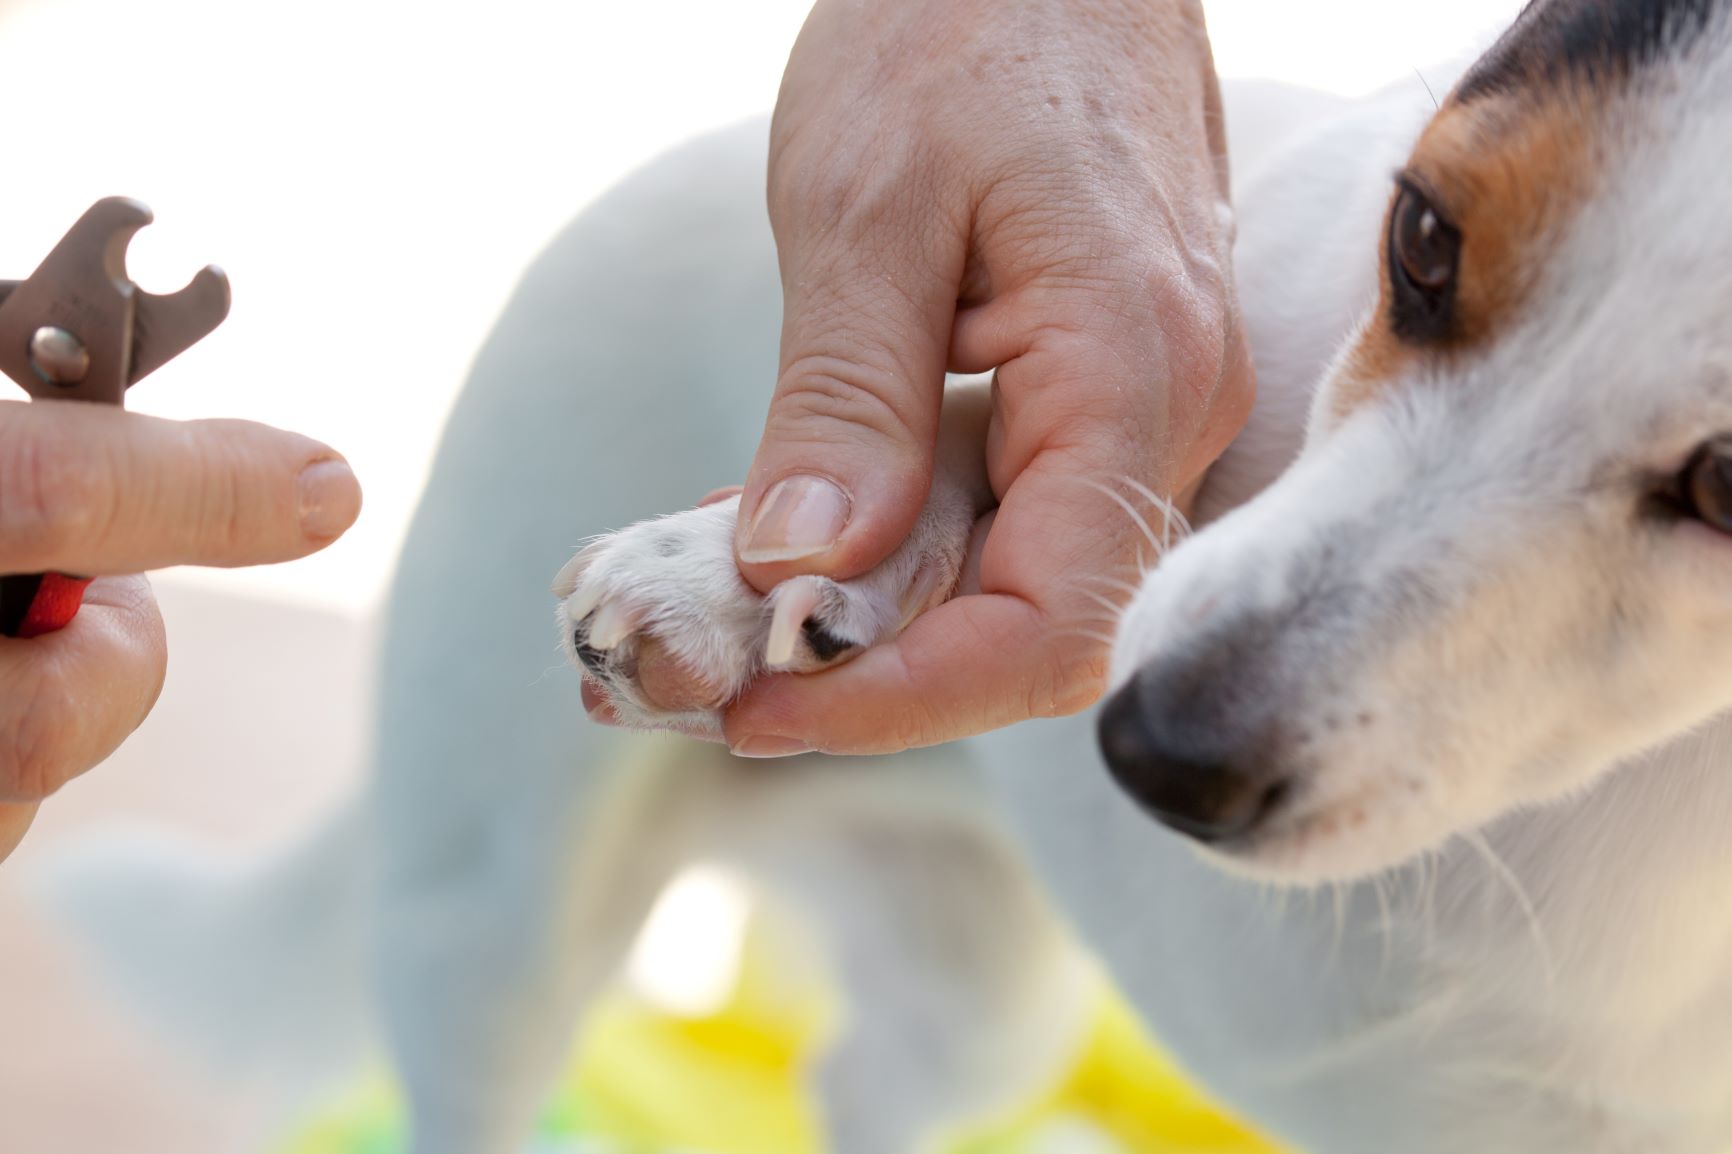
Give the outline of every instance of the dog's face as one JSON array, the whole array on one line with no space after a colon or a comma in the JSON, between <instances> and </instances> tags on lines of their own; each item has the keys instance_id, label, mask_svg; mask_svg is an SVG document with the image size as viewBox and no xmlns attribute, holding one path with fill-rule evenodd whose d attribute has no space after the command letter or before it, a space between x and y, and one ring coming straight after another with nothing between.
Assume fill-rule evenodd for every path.
<instances>
[{"instance_id":1,"label":"dog's face","mask_svg":"<svg viewBox=\"0 0 1732 1154\"><path fill-rule=\"evenodd\" d=\"M1732 705L1732 335L1732 35L1732 4L1711 0L1540 0L1464 79L1423 135L1395 188L1381 243L1382 295L1319 390L1305 451L1291 471L1257 498L1173 551L1126 610L1114 656L1117 690L1101 717L1103 747L1118 779L1159 818L1207 843L1231 866L1277 881L1351 878L1394 865L1509 811L1585 788L1619 760Z\"/></svg>"}]
</instances>

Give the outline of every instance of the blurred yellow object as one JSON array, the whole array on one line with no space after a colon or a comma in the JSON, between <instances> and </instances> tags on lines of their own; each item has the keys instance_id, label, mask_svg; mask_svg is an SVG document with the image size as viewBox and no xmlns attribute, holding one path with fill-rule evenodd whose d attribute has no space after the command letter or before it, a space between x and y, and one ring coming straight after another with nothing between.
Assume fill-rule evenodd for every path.
<instances>
[{"instance_id":1,"label":"blurred yellow object","mask_svg":"<svg viewBox=\"0 0 1732 1154\"><path fill-rule=\"evenodd\" d=\"M1036 1154L1038 1147L1027 1146L1028 1136L1042 1134L1061 1121L1083 1124L1112 1140L1109 1147L1131 1154L1289 1154L1285 1149L1258 1136L1208 1099L1146 1035L1123 1001L1103 981L1094 1010L1092 1028L1074 1066L1062 1083L1046 1098L983 1137L963 1140L953 1148L956 1154Z\"/></svg>"},{"instance_id":2,"label":"blurred yellow object","mask_svg":"<svg viewBox=\"0 0 1732 1154\"><path fill-rule=\"evenodd\" d=\"M776 942L755 917L744 943L738 981L726 1005L710 1017L681 1019L661 1012L624 990L613 991L594 1006L580 1033L573 1058L527 1154L575 1154L599 1150L701 1151L705 1154L821 1154L817 1113L804 1085L804 1072L843 1018L835 995L822 981L802 980L777 962ZM1125 1004L1102 983L1089 1034L1070 1073L1047 1097L984 1131L962 1135L945 1147L955 1154L1040 1154L1059 1149L1107 1154L1286 1154L1281 1148L1259 1138L1210 1103L1144 1035ZM400 1110L382 1079L374 1078L282 1149L284 1154L398 1154L403 1149Z\"/></svg>"},{"instance_id":3,"label":"blurred yellow object","mask_svg":"<svg viewBox=\"0 0 1732 1154\"><path fill-rule=\"evenodd\" d=\"M645 1150L673 1149L711 1154L821 1154L818 1118L803 1085L805 1067L841 1020L841 1008L826 984L787 964L775 924L754 913L744 935L737 980L726 1003L715 1014L700 1018L675 1018L622 991L603 999L591 1012L578 1039L575 1062L566 1081L590 1132Z\"/></svg>"}]
</instances>

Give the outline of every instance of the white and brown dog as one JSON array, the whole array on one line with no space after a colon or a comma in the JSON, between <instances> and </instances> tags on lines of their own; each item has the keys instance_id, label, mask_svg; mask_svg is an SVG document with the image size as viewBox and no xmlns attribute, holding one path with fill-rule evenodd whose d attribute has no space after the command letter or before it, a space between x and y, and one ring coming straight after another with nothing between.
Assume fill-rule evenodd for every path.
<instances>
[{"instance_id":1,"label":"white and brown dog","mask_svg":"<svg viewBox=\"0 0 1732 1154\"><path fill-rule=\"evenodd\" d=\"M1125 609L1115 650L1116 691L1099 718L1107 764L1130 796L1235 873L1283 885L1357 881L1345 900L1373 908L1378 973L1306 953L1310 915L1269 914L1257 889L1215 884L1195 920L1156 900L1171 884L1125 895L1108 918L1148 918L1174 940L1156 958L1093 940L1158 1027L1180 1013L1195 1024L1163 1035L1250 1115L1314 1150L1725 1151L1732 1148L1732 767L1713 719L1732 699L1732 238L1713 190L1732 177L1732 6L1707 0L1541 0L1465 75L1419 136L1387 103L1351 114L1265 177L1243 205L1239 280L1263 390L1252 425L1211 478L1202 500L1207 528L1165 557ZM741 614L739 583L685 568L671 597L628 530L580 555L569 609L583 661L631 711L629 624L670 640L697 668L747 679L759 654L803 668L830 657L837 638L867 646L897 629L911 571L950 570L981 497L954 464L905 554L857 583L775 591L758 614ZM1091 842L1047 861L1053 878L1142 869L1161 839L1149 829L1136 844ZM731 510L718 508L634 531L704 524L725 561ZM730 603L691 626L667 617L713 595ZM760 632L731 637L719 666L702 651L736 621Z\"/></svg>"},{"instance_id":2,"label":"white and brown dog","mask_svg":"<svg viewBox=\"0 0 1732 1154\"><path fill-rule=\"evenodd\" d=\"M1041 723L974 744L1016 839L1006 839L947 752L868 763L747 765L691 743L664 742L637 756L573 717L571 684L550 685L516 614L466 620L448 607L507 572L533 571L562 527L627 521L737 475L756 433L754 397L774 366L775 272L757 198L762 146L736 132L641 175L556 244L506 316L451 430L405 561L386 650L379 784L360 820L265 879L304 920L209 946L207 903L170 901L149 869L80 889L80 907L120 949L194 941L248 980L224 984L182 947L143 986L184 988L238 1058L281 1039L236 1034L261 989L299 989L277 1035L309 1033L314 977L364 965L312 930L363 926L422 1154L502 1154L519 1141L583 1002L618 962L658 890L694 857L739 862L813 920L859 1012L817 1076L833 1148L844 1154L910 1154L942 1126L996 1107L1063 1066L1091 976L1067 923L1194 1075L1267 1132L1317 1154L1726 1154L1732 1150L1732 722L1732 466L1732 237L1715 190L1732 178L1732 0L1538 0L1434 111L1417 86L1348 108L1258 170L1239 197L1238 283L1259 370L1259 405L1201 496L1202 527L1147 575L1119 622L1113 695L1098 718L1111 781L1077 722ZM560 572L560 638L630 721L663 728L710 729L708 712L659 713L636 688L636 653L648 636L725 692L770 668L817 669L889 636L953 581L973 517L982 505L979 387L956 390L931 506L902 552L859 582L801 580L760 599L732 569L733 504L648 521L593 543ZM1269 93L1228 91L1229 119Z\"/></svg>"}]
</instances>

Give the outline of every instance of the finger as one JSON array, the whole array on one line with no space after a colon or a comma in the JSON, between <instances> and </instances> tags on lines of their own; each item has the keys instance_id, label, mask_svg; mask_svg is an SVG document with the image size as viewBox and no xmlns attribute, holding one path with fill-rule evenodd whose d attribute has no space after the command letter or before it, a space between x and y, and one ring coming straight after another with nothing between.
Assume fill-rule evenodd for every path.
<instances>
[{"instance_id":1,"label":"finger","mask_svg":"<svg viewBox=\"0 0 1732 1154\"><path fill-rule=\"evenodd\" d=\"M955 740L1033 717L1062 716L1085 708L1098 697L1106 672L1105 646L1082 648L1054 635L1043 613L1029 602L1009 595L978 595L954 599L916 620L899 638L833 670L811 676L781 675L757 682L727 713L724 726L730 748L747 757L762 751L779 756L809 747L842 754L883 754Z\"/></svg>"},{"instance_id":2,"label":"finger","mask_svg":"<svg viewBox=\"0 0 1732 1154\"><path fill-rule=\"evenodd\" d=\"M232 566L284 561L318 551L343 533L360 513L360 488L347 464L330 448L300 435L242 421L171 422L87 403L0 401L0 572L130 573L177 564Z\"/></svg>"},{"instance_id":3,"label":"finger","mask_svg":"<svg viewBox=\"0 0 1732 1154\"><path fill-rule=\"evenodd\" d=\"M31 825L38 808L36 804L0 804L0 862L3 862L18 845Z\"/></svg>"},{"instance_id":4,"label":"finger","mask_svg":"<svg viewBox=\"0 0 1732 1154\"><path fill-rule=\"evenodd\" d=\"M1248 344L1231 291L1196 271L1149 290L1129 282L1116 287L1120 296L1152 296L1160 302L1141 324L1059 330L1040 322L1050 297L1043 290L1011 293L958 315L951 357L954 372L975 372L995 365L995 418L989 460L995 490L1004 492L1040 453L1056 450L1074 452L1083 447L1104 455L1081 463L1074 476L1131 476L1167 495L1189 488L1224 450L1248 418L1256 387Z\"/></svg>"},{"instance_id":5,"label":"finger","mask_svg":"<svg viewBox=\"0 0 1732 1154\"><path fill-rule=\"evenodd\" d=\"M785 299L781 367L763 437L743 493L737 540L738 558L747 580L764 592L791 576L814 573L844 580L875 566L906 537L928 493L950 328L965 255L965 228L943 216L934 199L888 178L883 187L840 196L839 219L825 218L818 228L778 221Z\"/></svg>"},{"instance_id":6,"label":"finger","mask_svg":"<svg viewBox=\"0 0 1732 1154\"><path fill-rule=\"evenodd\" d=\"M697 503L700 508L720 503L742 493L744 486L727 486L710 492Z\"/></svg>"},{"instance_id":7,"label":"finger","mask_svg":"<svg viewBox=\"0 0 1732 1154\"><path fill-rule=\"evenodd\" d=\"M101 578L88 588L81 611L64 630L29 640L0 638L0 804L31 804L41 801L74 777L105 759L141 724L159 695L166 668L166 644L162 622L146 582L141 577Z\"/></svg>"}]
</instances>

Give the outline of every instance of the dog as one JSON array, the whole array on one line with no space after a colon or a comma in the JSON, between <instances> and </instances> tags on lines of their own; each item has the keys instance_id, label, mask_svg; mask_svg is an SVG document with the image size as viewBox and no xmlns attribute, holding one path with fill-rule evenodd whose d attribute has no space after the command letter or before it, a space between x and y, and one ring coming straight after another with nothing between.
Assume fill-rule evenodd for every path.
<instances>
[{"instance_id":1,"label":"dog","mask_svg":"<svg viewBox=\"0 0 1732 1154\"><path fill-rule=\"evenodd\" d=\"M1117 624L1112 693L1095 724L1076 718L874 763L742 764L707 746L586 729L570 678L547 678L523 636L547 629L521 575L559 570L558 641L631 723L704 733L711 710L660 711L636 688L634 658L649 635L725 692L770 668L819 669L889 635L947 590L979 490L980 384L947 399L944 466L918 530L887 565L855 582L801 581L760 599L731 574L732 504L646 519L734 476L757 433L748 407L774 369L775 269L757 201L760 128L706 142L629 183L553 246L506 313L454 418L404 558L386 638L376 785L363 807L244 889L255 915L248 935L211 929L211 885L133 858L63 887L63 905L136 972L141 938L178 947L132 984L144 1002L195 990L208 1034L231 1063L322 1056L377 997L422 1154L504 1154L521 1138L585 1000L617 963L662 883L694 856L739 861L817 926L857 1013L814 1077L832 1148L845 1154L909 1154L949 1124L999 1108L1063 1068L1096 964L1199 1081L1272 1137L1320 1154L1726 1154L1732 1140L1732 779L1723 769L1732 669L1715 656L1732 623L1716 585L1731 518L1725 260L1713 193L1732 107L1732 3L1719 0L1537 0L1434 108L1410 86L1275 134L1290 144L1260 164L1239 147L1237 280L1260 380L1251 423L1206 480L1192 534L1143 577ZM555 559L550 542L602 506L630 528ZM375 980L328 995L330 975L370 969ZM302 1011L258 1029L260 1000Z\"/></svg>"},{"instance_id":2,"label":"dog","mask_svg":"<svg viewBox=\"0 0 1732 1154\"><path fill-rule=\"evenodd\" d=\"M1702 216L1732 117L1732 5L1541 0L1460 81L1412 146L1382 161L1377 133L1352 120L1282 175L1287 212L1246 211L1240 280L1264 398L1203 494L1205 529L1161 561L1125 608L1114 650L1115 691L1100 717L1100 740L1115 781L1156 820L1203 846L1206 860L1267 884L1353 883L1389 904L1408 883L1434 885L1418 919L1381 913L1387 976L1361 975L1351 962L1313 968L1276 942L1266 956L1302 972L1315 1010L1252 1015L1237 1054L1225 1034L1177 1050L1253 1119L1314 1150L1723 1150L1732 1147L1732 797L1713 718L1732 704L1732 605L1715 588L1732 555L1732 338L1721 337L1732 281L1716 269L1726 233ZM560 583L573 652L628 720L644 721L649 706L629 677L634 629L653 635L708 681L735 689L765 667L808 669L894 634L915 573L950 572L983 499L953 464L903 552L853 584L798 578L763 600L732 582L726 611L692 605L716 594L734 525L727 505L626 531L581 552ZM1170 1015L1205 1013L1216 1031L1223 1001L1248 1000L1256 964L1217 968L1184 919L1185 957L1156 966L1086 935L1119 975L1191 973L1174 991L1134 997L1165 1040ZM670 594L638 535L686 528L712 535L718 574L686 568ZM1312 1017L1338 1017L1334 1031L1309 1031L1304 1055L1252 1043L1260 1023ZM1049 864L1050 875L1075 876L1090 857L1120 871L1148 853L1092 842ZM1360 184L1369 163L1397 173L1392 191L1379 173L1374 213ZM1319 366L1317 336L1345 336L1343 350ZM704 636L740 622L757 633Z\"/></svg>"}]
</instances>

